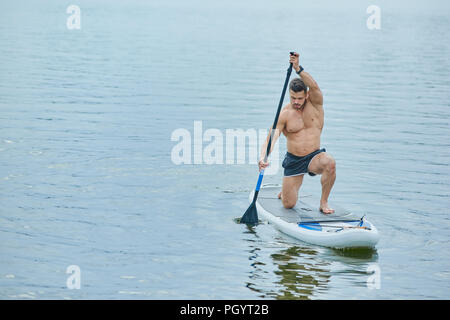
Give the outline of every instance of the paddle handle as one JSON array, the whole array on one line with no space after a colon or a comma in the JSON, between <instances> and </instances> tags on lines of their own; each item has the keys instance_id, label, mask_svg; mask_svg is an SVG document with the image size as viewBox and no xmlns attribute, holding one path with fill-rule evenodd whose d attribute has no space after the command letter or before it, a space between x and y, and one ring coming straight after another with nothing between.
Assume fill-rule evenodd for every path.
<instances>
[{"instance_id":1,"label":"paddle handle","mask_svg":"<svg viewBox=\"0 0 450 320\"><path fill-rule=\"evenodd\" d=\"M277 125L281 109L284 99L287 88L287 87L291 74L293 66L291 62L288 68L283 88L279 102L277 111L272 128L267 147L264 159L264 162L267 162L268 155L269 155L273 138ZM259 174L259 176L256 187L253 200L252 202L255 203L260 189L264 174L264 169L262 169ZM295 53L291 52L289 53L292 55Z\"/></svg>"},{"instance_id":2,"label":"paddle handle","mask_svg":"<svg viewBox=\"0 0 450 320\"><path fill-rule=\"evenodd\" d=\"M259 176L256 187L255 191L259 191L260 189L264 174L264 169L262 169L259 174Z\"/></svg>"},{"instance_id":3,"label":"paddle handle","mask_svg":"<svg viewBox=\"0 0 450 320\"><path fill-rule=\"evenodd\" d=\"M259 174L259 175L253 198L252 203L256 203L256 198L257 200L258 195L262 182L264 174L264 169L262 169Z\"/></svg>"},{"instance_id":4,"label":"paddle handle","mask_svg":"<svg viewBox=\"0 0 450 320\"><path fill-rule=\"evenodd\" d=\"M268 155L270 154L270 151L273 138L277 125L280 113L283 103L289 80L291 75L293 65L291 62L288 67L285 82L283 88L279 102L277 111L273 124L267 147L264 159L264 162L267 162ZM290 52L291 55L295 54L293 53L295 52Z\"/></svg>"},{"instance_id":5,"label":"paddle handle","mask_svg":"<svg viewBox=\"0 0 450 320\"><path fill-rule=\"evenodd\" d=\"M259 174L259 176L252 203L242 217L239 223L245 223L254 225L258 223L258 217L256 207L256 202L261 185L263 179L264 173L264 169L262 169ZM285 94L292 69L292 63L290 63L287 73L286 78L281 96L276 115L270 136L265 156L265 161L267 161L267 158L270 152L273 135L275 131ZM290 53L293 55L293 52Z\"/></svg>"}]
</instances>

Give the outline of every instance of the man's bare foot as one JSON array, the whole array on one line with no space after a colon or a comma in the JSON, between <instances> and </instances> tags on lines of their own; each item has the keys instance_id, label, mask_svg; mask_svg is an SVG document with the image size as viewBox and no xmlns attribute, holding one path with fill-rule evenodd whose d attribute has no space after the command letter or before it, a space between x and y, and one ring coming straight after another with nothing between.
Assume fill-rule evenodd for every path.
<instances>
[{"instance_id":1,"label":"man's bare foot","mask_svg":"<svg viewBox=\"0 0 450 320\"><path fill-rule=\"evenodd\" d=\"M281 199L282 192L281 191L278 195L278 199Z\"/></svg>"},{"instance_id":2,"label":"man's bare foot","mask_svg":"<svg viewBox=\"0 0 450 320\"><path fill-rule=\"evenodd\" d=\"M324 204L322 205L321 205L319 209L320 211L321 212L325 214L330 214L335 212L335 210L329 207L328 204Z\"/></svg>"}]
</instances>

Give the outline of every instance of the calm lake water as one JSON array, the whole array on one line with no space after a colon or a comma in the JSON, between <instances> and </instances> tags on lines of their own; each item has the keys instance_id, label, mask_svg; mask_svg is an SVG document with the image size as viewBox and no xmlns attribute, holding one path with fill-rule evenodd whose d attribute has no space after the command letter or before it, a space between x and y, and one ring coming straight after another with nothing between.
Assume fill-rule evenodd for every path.
<instances>
[{"instance_id":1,"label":"calm lake water","mask_svg":"<svg viewBox=\"0 0 450 320\"><path fill-rule=\"evenodd\" d=\"M450 101L449 6L445 1L410 2L368 1L315 1L309 4L292 1L224 1L73 1L81 10L81 29L67 29L69 1L1 1L0 12L0 299L450 299L449 144ZM225 161L226 129L263 130L271 126L288 65L288 51L300 51L301 64L317 80L324 94L325 124L321 143L337 161L337 179L329 201L368 217L382 235L375 251L342 251L310 245L285 236L264 222L253 229L234 222L248 208L248 194L255 186L258 174L256 163L208 164L203 161L194 165L199 139L194 134L194 122L223 135ZM175 164L171 152L178 142L170 138L177 128L191 134L191 164ZM320 177L306 177L300 193L320 198ZM374 3L380 8L380 30L367 28L367 8ZM81 289L68 289L68 266L79 266ZM282 170L264 178L264 183L281 183ZM282 137L279 148L279 167L286 147Z\"/></svg>"}]
</instances>

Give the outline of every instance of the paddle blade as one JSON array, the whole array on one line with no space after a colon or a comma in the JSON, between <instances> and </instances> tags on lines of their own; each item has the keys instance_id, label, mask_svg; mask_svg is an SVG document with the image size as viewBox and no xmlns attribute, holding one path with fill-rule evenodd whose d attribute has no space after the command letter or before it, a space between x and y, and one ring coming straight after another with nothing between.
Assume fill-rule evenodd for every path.
<instances>
[{"instance_id":1,"label":"paddle blade","mask_svg":"<svg viewBox=\"0 0 450 320\"><path fill-rule=\"evenodd\" d=\"M255 225L258 223L258 216L255 202L252 202L252 203L241 218L240 223Z\"/></svg>"}]
</instances>

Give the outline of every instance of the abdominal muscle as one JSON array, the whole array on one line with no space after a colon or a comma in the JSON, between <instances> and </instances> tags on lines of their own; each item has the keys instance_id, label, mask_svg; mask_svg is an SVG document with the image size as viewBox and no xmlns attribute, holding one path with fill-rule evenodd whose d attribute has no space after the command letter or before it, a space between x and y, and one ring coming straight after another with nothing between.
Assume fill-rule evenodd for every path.
<instances>
[{"instance_id":1,"label":"abdominal muscle","mask_svg":"<svg viewBox=\"0 0 450 320\"><path fill-rule=\"evenodd\" d=\"M320 149L320 139L321 129L314 127L304 128L296 132L283 132L286 137L287 141L287 150L288 152L297 156L304 156L309 154L319 149Z\"/></svg>"}]
</instances>

